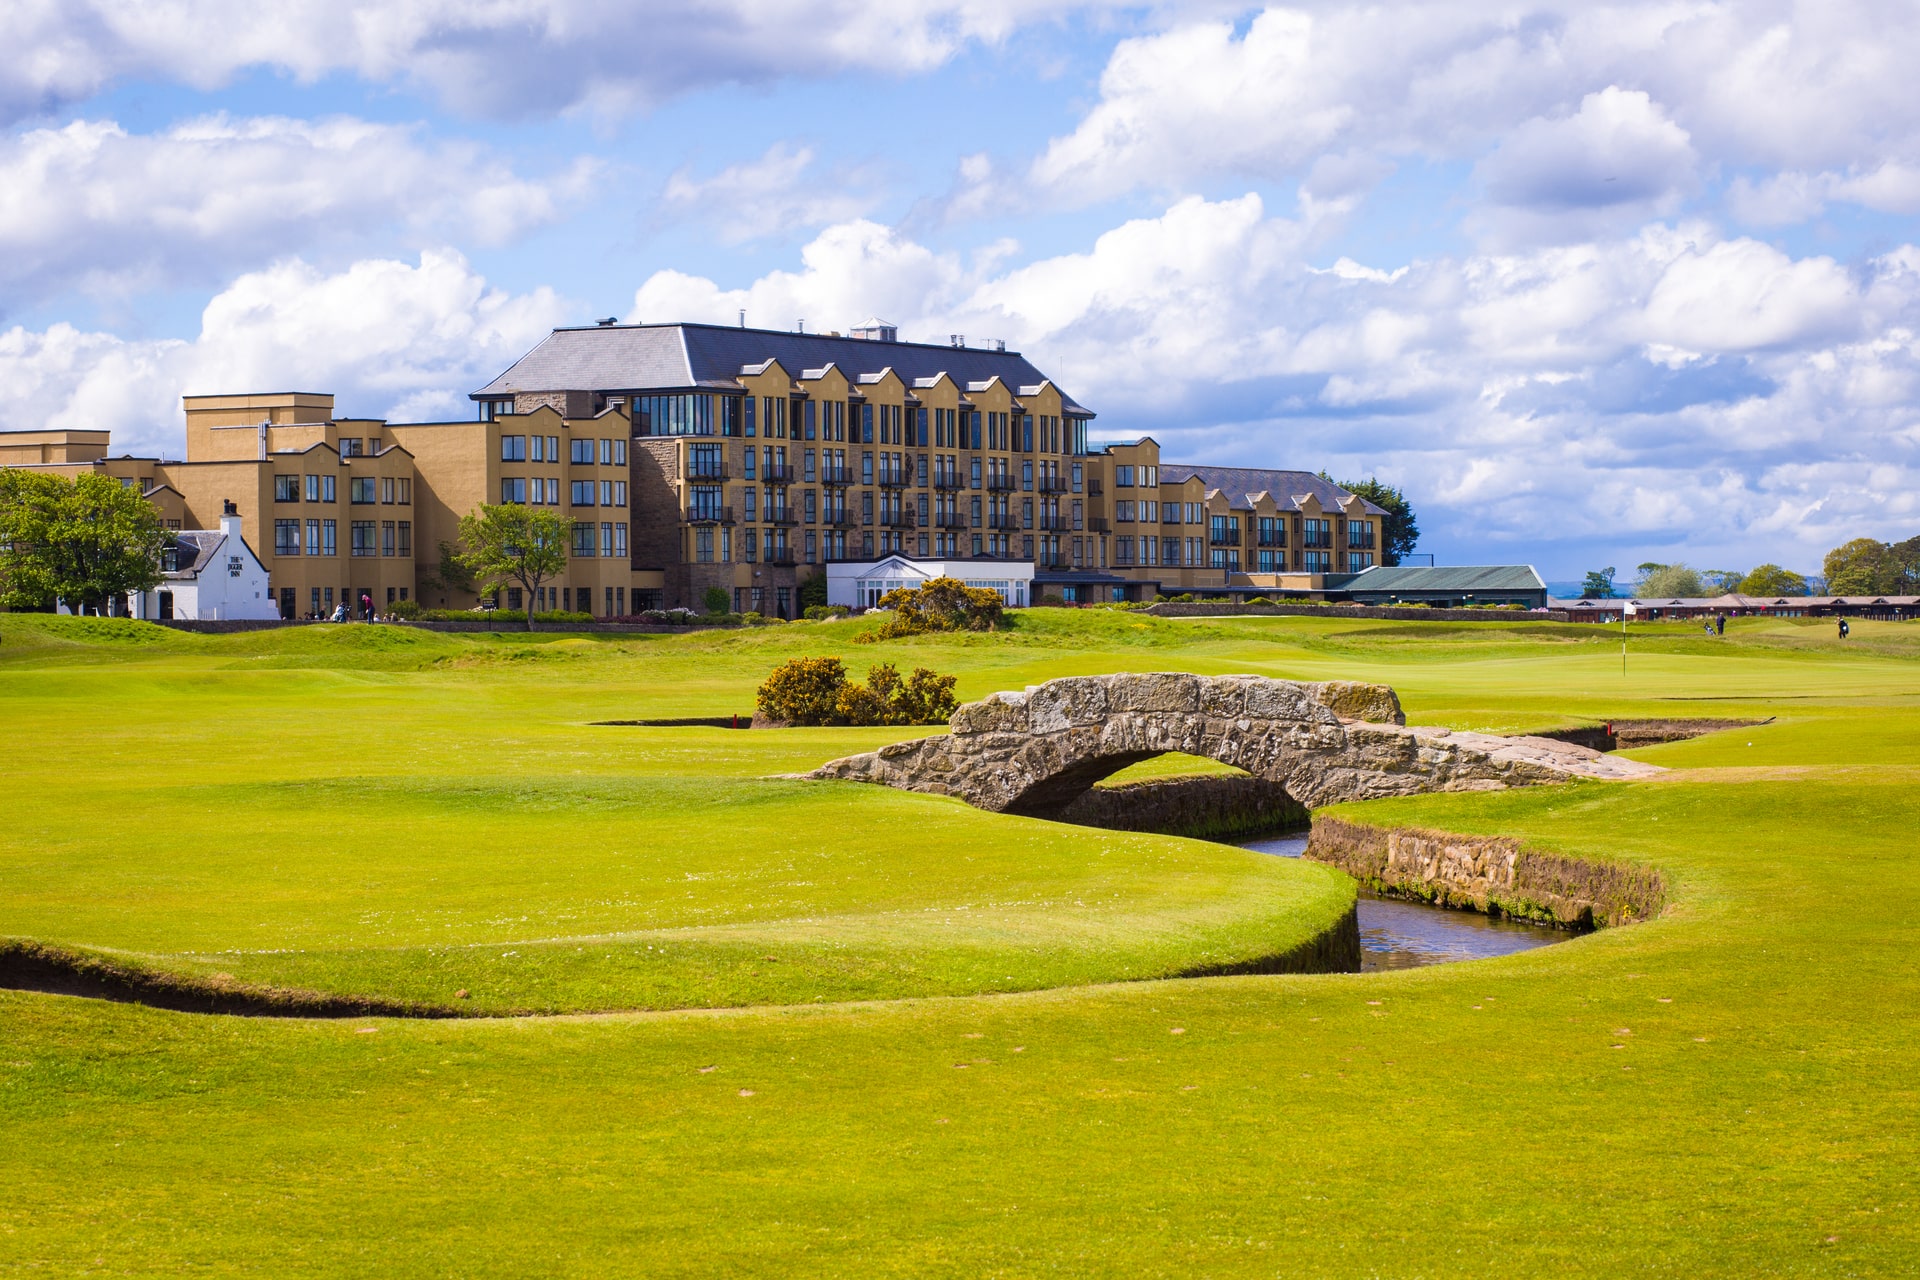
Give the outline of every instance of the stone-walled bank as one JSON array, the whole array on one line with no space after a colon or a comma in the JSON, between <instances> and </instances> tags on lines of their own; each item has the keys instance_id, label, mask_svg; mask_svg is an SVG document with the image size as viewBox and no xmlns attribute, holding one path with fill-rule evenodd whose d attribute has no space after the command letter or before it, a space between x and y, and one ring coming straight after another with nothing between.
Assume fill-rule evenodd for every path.
<instances>
[{"instance_id":1,"label":"stone-walled bank","mask_svg":"<svg viewBox=\"0 0 1920 1280\"><path fill-rule=\"evenodd\" d=\"M1277 784L1251 776L1201 775L1093 787L1057 815L1057 821L1112 830L1144 832L1225 842L1256 838L1277 832L1306 829L1309 822L1308 810Z\"/></svg>"},{"instance_id":2,"label":"stone-walled bank","mask_svg":"<svg viewBox=\"0 0 1920 1280\"><path fill-rule=\"evenodd\" d=\"M1530 848L1509 837L1475 836L1418 828L1382 828L1327 816L1315 816L1305 857L1342 869L1375 893L1576 929L1616 926L1653 918L1666 906L1666 886L1660 874L1652 869L1594 862Z\"/></svg>"}]
</instances>

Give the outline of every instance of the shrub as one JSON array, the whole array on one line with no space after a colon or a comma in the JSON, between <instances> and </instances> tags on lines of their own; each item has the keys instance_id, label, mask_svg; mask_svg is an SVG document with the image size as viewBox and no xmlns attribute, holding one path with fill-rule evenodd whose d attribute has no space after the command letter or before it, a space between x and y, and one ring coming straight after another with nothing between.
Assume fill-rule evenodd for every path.
<instances>
[{"instance_id":1,"label":"shrub","mask_svg":"<svg viewBox=\"0 0 1920 1280\"><path fill-rule=\"evenodd\" d=\"M955 677L918 668L904 681L891 663L870 667L865 686L849 682L839 658L796 658L778 667L758 689L756 705L760 715L796 726L833 726L943 724L956 708Z\"/></svg>"},{"instance_id":2,"label":"shrub","mask_svg":"<svg viewBox=\"0 0 1920 1280\"><path fill-rule=\"evenodd\" d=\"M815 607L828 607L828 584L825 572L821 571L810 576L799 584L797 595L798 601L803 610L803 616L810 617L813 615L805 611Z\"/></svg>"},{"instance_id":3,"label":"shrub","mask_svg":"<svg viewBox=\"0 0 1920 1280\"><path fill-rule=\"evenodd\" d=\"M707 614L724 614L728 612L731 604L731 595L726 588L718 586L710 586L702 593L702 601Z\"/></svg>"},{"instance_id":4,"label":"shrub","mask_svg":"<svg viewBox=\"0 0 1920 1280\"><path fill-rule=\"evenodd\" d=\"M879 602L879 607L893 612L876 634L883 640L931 632L970 631L994 631L1004 619L1004 605L999 593L989 589L968 587L957 579L943 577L930 580L920 588L901 588L887 593Z\"/></svg>"},{"instance_id":5,"label":"shrub","mask_svg":"<svg viewBox=\"0 0 1920 1280\"><path fill-rule=\"evenodd\" d=\"M818 604L810 604L804 609L803 617L810 621L817 621L850 616L851 610L846 606Z\"/></svg>"},{"instance_id":6,"label":"shrub","mask_svg":"<svg viewBox=\"0 0 1920 1280\"><path fill-rule=\"evenodd\" d=\"M386 612L392 617L408 621L417 620L422 616L423 610L417 601L411 600L401 600L386 606Z\"/></svg>"}]
</instances>

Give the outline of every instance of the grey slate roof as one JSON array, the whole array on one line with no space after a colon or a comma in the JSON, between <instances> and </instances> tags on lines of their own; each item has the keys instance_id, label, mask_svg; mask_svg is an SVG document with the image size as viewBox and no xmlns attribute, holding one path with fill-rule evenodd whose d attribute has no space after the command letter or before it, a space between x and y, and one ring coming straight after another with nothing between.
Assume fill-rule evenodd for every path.
<instances>
[{"instance_id":1,"label":"grey slate roof","mask_svg":"<svg viewBox=\"0 0 1920 1280\"><path fill-rule=\"evenodd\" d=\"M1409 592L1546 591L1545 582L1531 565L1495 565L1491 566L1374 566L1348 579L1340 589L1356 592Z\"/></svg>"},{"instance_id":2,"label":"grey slate roof","mask_svg":"<svg viewBox=\"0 0 1920 1280\"><path fill-rule=\"evenodd\" d=\"M1197 476L1209 490L1218 489L1237 507L1250 505L1253 498L1263 492L1269 493L1282 509L1297 509L1296 499L1310 494L1315 496L1323 509L1337 511L1351 493L1312 473L1300 471L1189 465L1162 462L1158 474L1162 483L1180 483ZM1363 498L1365 509L1371 515L1384 516L1386 511Z\"/></svg>"},{"instance_id":3,"label":"grey slate roof","mask_svg":"<svg viewBox=\"0 0 1920 1280\"><path fill-rule=\"evenodd\" d=\"M175 580L192 578L208 567L227 536L220 530L202 531L181 531L173 534L177 549L177 569L163 574L164 579ZM185 553L189 547L194 551L191 558Z\"/></svg>"},{"instance_id":4,"label":"grey slate roof","mask_svg":"<svg viewBox=\"0 0 1920 1280\"><path fill-rule=\"evenodd\" d=\"M946 372L959 385L983 384L998 375L1010 387L1036 386L1047 377L1018 353L907 342L891 342L714 325L676 324L595 326L558 329L501 375L469 397L478 400L529 392L579 391L620 392L739 388L736 379L743 368L776 358L791 373L832 364L853 376L890 367L908 384ZM1061 394L1068 413L1092 416L1062 389Z\"/></svg>"}]
</instances>

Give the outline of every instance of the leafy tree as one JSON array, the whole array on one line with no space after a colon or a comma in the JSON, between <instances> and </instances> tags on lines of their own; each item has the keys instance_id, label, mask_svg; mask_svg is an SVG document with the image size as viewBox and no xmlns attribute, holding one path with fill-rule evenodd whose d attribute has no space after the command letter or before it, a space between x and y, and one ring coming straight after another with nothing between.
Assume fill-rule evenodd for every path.
<instances>
[{"instance_id":1,"label":"leafy tree","mask_svg":"<svg viewBox=\"0 0 1920 1280\"><path fill-rule=\"evenodd\" d=\"M704 592L702 598L707 614L723 614L728 613L732 598L726 588L716 585L707 588Z\"/></svg>"},{"instance_id":2,"label":"leafy tree","mask_svg":"<svg viewBox=\"0 0 1920 1280\"><path fill-rule=\"evenodd\" d=\"M535 601L540 585L563 572L568 561L569 521L558 513L516 504L482 505L477 512L462 516L459 523L460 565L471 574L483 591L493 591L514 583L525 590L527 630L533 630Z\"/></svg>"},{"instance_id":3,"label":"leafy tree","mask_svg":"<svg viewBox=\"0 0 1920 1280\"><path fill-rule=\"evenodd\" d=\"M1899 569L1899 577L1896 588L1899 594L1920 594L1920 535L1890 545L1889 550Z\"/></svg>"},{"instance_id":4,"label":"leafy tree","mask_svg":"<svg viewBox=\"0 0 1920 1280\"><path fill-rule=\"evenodd\" d=\"M1737 591L1740 583L1746 575L1740 571L1720 570L1705 570L1700 573L1704 586L1709 591L1723 594Z\"/></svg>"},{"instance_id":5,"label":"leafy tree","mask_svg":"<svg viewBox=\"0 0 1920 1280\"><path fill-rule=\"evenodd\" d=\"M1386 513L1381 522L1381 564L1396 565L1416 546L1420 533L1414 511L1402 490L1381 481L1374 476L1362 481L1333 481L1340 487L1381 507ZM1322 471L1321 478L1332 479Z\"/></svg>"},{"instance_id":6,"label":"leafy tree","mask_svg":"<svg viewBox=\"0 0 1920 1280\"><path fill-rule=\"evenodd\" d=\"M71 479L55 474L0 469L0 602L10 608L41 609L60 601L81 613L100 611L110 601L128 593L147 590L161 582L160 559L172 540L156 508L134 489L110 477L89 473Z\"/></svg>"},{"instance_id":7,"label":"leafy tree","mask_svg":"<svg viewBox=\"0 0 1920 1280\"><path fill-rule=\"evenodd\" d=\"M1741 581L1736 589L1740 593L1752 596L1777 597L1806 595L1808 590L1805 578L1776 564L1766 562L1749 572Z\"/></svg>"},{"instance_id":8,"label":"leafy tree","mask_svg":"<svg viewBox=\"0 0 1920 1280\"><path fill-rule=\"evenodd\" d=\"M1898 592L1902 580L1901 566L1890 546L1870 538L1856 538L1826 553L1823 563L1826 591L1833 595L1878 595Z\"/></svg>"},{"instance_id":9,"label":"leafy tree","mask_svg":"<svg viewBox=\"0 0 1920 1280\"><path fill-rule=\"evenodd\" d=\"M807 608L816 606L824 608L828 605L828 582L824 571L812 575L801 581L798 588L798 601L803 614Z\"/></svg>"},{"instance_id":10,"label":"leafy tree","mask_svg":"<svg viewBox=\"0 0 1920 1280\"><path fill-rule=\"evenodd\" d=\"M944 577L929 580L920 588L898 588L883 595L878 606L893 612L877 633L878 638L889 639L931 632L997 630L1004 618L1004 604L998 592L985 588L971 588L955 578Z\"/></svg>"},{"instance_id":11,"label":"leafy tree","mask_svg":"<svg viewBox=\"0 0 1920 1280\"><path fill-rule=\"evenodd\" d=\"M1586 573L1582 589L1583 596L1594 598L1612 598L1614 590L1615 567L1610 566L1602 570L1590 571Z\"/></svg>"},{"instance_id":12,"label":"leafy tree","mask_svg":"<svg viewBox=\"0 0 1920 1280\"><path fill-rule=\"evenodd\" d=\"M1699 573L1682 562L1668 565L1642 565L1644 573L1635 593L1642 598L1700 597L1706 593Z\"/></svg>"},{"instance_id":13,"label":"leafy tree","mask_svg":"<svg viewBox=\"0 0 1920 1280\"><path fill-rule=\"evenodd\" d=\"M797 658L778 667L758 689L756 704L761 716L798 726L853 725L907 725L944 723L956 708L955 677L918 668L904 681L891 663L870 667L865 686L850 682L840 661L834 658Z\"/></svg>"}]
</instances>

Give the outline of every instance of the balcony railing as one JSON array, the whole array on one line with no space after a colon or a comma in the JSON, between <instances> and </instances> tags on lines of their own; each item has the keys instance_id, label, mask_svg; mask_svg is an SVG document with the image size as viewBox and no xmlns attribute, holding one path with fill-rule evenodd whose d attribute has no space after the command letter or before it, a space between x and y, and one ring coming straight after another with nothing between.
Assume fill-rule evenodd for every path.
<instances>
[{"instance_id":1,"label":"balcony railing","mask_svg":"<svg viewBox=\"0 0 1920 1280\"><path fill-rule=\"evenodd\" d=\"M1087 482L1087 491L1090 495L1099 496L1104 493L1104 486L1102 480L1095 478L1090 478Z\"/></svg>"},{"instance_id":2,"label":"balcony railing","mask_svg":"<svg viewBox=\"0 0 1920 1280\"><path fill-rule=\"evenodd\" d=\"M939 512L933 516L933 527L941 529L963 529L969 527L969 516L959 512Z\"/></svg>"},{"instance_id":3,"label":"balcony railing","mask_svg":"<svg viewBox=\"0 0 1920 1280\"><path fill-rule=\"evenodd\" d=\"M1370 535L1359 537L1349 536L1347 543L1348 548L1358 550L1372 550L1374 546L1374 539Z\"/></svg>"},{"instance_id":4,"label":"balcony railing","mask_svg":"<svg viewBox=\"0 0 1920 1280\"><path fill-rule=\"evenodd\" d=\"M1036 558L1034 562L1036 569L1050 571L1066 571L1073 567L1067 559L1061 558L1054 558L1050 559Z\"/></svg>"},{"instance_id":5,"label":"balcony railing","mask_svg":"<svg viewBox=\"0 0 1920 1280\"><path fill-rule=\"evenodd\" d=\"M820 483L829 486L846 486L851 485L855 482L853 469L841 466L823 466L820 470Z\"/></svg>"},{"instance_id":6,"label":"balcony railing","mask_svg":"<svg viewBox=\"0 0 1920 1280\"><path fill-rule=\"evenodd\" d=\"M1071 531L1071 522L1067 517L1059 516L1043 516L1037 519L1035 527L1043 531L1058 532Z\"/></svg>"},{"instance_id":7,"label":"balcony railing","mask_svg":"<svg viewBox=\"0 0 1920 1280\"><path fill-rule=\"evenodd\" d=\"M800 517L798 512L790 508L774 508L768 510L762 518L764 523L776 526L797 526L800 522Z\"/></svg>"},{"instance_id":8,"label":"balcony railing","mask_svg":"<svg viewBox=\"0 0 1920 1280\"><path fill-rule=\"evenodd\" d=\"M892 468L882 467L876 473L876 484L883 488L902 488L911 486L913 482L913 471L912 467Z\"/></svg>"},{"instance_id":9,"label":"balcony railing","mask_svg":"<svg viewBox=\"0 0 1920 1280\"><path fill-rule=\"evenodd\" d=\"M687 509L684 518L690 524L737 524L734 508L730 506L702 506Z\"/></svg>"},{"instance_id":10,"label":"balcony railing","mask_svg":"<svg viewBox=\"0 0 1920 1280\"><path fill-rule=\"evenodd\" d=\"M1010 492L1015 491L1018 482L1013 475L1005 473L994 473L987 475L985 488L990 492Z\"/></svg>"},{"instance_id":11,"label":"balcony railing","mask_svg":"<svg viewBox=\"0 0 1920 1280\"><path fill-rule=\"evenodd\" d=\"M792 549L776 547L773 555L764 560L764 564L770 567L793 568L797 562Z\"/></svg>"},{"instance_id":12,"label":"balcony railing","mask_svg":"<svg viewBox=\"0 0 1920 1280\"><path fill-rule=\"evenodd\" d=\"M697 462L690 465L686 478L692 483L715 483L724 482L731 478L729 468L723 463L714 464Z\"/></svg>"},{"instance_id":13,"label":"balcony railing","mask_svg":"<svg viewBox=\"0 0 1920 1280\"><path fill-rule=\"evenodd\" d=\"M1041 476L1036 483L1038 491L1044 493L1062 493L1068 490L1068 482L1064 477L1056 476Z\"/></svg>"},{"instance_id":14,"label":"balcony railing","mask_svg":"<svg viewBox=\"0 0 1920 1280\"><path fill-rule=\"evenodd\" d=\"M933 474L932 481L932 487L937 490L953 491L962 489L966 486L958 471L936 470Z\"/></svg>"},{"instance_id":15,"label":"balcony railing","mask_svg":"<svg viewBox=\"0 0 1920 1280\"><path fill-rule=\"evenodd\" d=\"M1333 545L1331 532L1309 532L1304 535L1302 545L1309 549L1331 549Z\"/></svg>"},{"instance_id":16,"label":"balcony railing","mask_svg":"<svg viewBox=\"0 0 1920 1280\"><path fill-rule=\"evenodd\" d=\"M825 513L822 518L822 524L830 528L856 528L859 522L856 514L842 510Z\"/></svg>"},{"instance_id":17,"label":"balcony railing","mask_svg":"<svg viewBox=\"0 0 1920 1280\"><path fill-rule=\"evenodd\" d=\"M1020 527L1017 518L1010 514L992 514L986 517L986 528L1003 531L1016 530Z\"/></svg>"},{"instance_id":18,"label":"balcony railing","mask_svg":"<svg viewBox=\"0 0 1920 1280\"><path fill-rule=\"evenodd\" d=\"M1104 517L1088 517L1087 522L1087 529L1094 532L1104 533L1110 531L1108 519Z\"/></svg>"},{"instance_id":19,"label":"balcony railing","mask_svg":"<svg viewBox=\"0 0 1920 1280\"><path fill-rule=\"evenodd\" d=\"M1237 547L1241 545L1241 531L1237 529L1215 529L1209 532L1208 542L1210 546L1219 547Z\"/></svg>"},{"instance_id":20,"label":"balcony railing","mask_svg":"<svg viewBox=\"0 0 1920 1280\"><path fill-rule=\"evenodd\" d=\"M1283 548L1287 545L1284 530L1270 532L1260 532L1257 536L1256 546L1266 548Z\"/></svg>"},{"instance_id":21,"label":"balcony railing","mask_svg":"<svg viewBox=\"0 0 1920 1280\"><path fill-rule=\"evenodd\" d=\"M763 465L761 478L763 483L784 485L793 483L796 479L795 470L791 464L772 463Z\"/></svg>"},{"instance_id":22,"label":"balcony railing","mask_svg":"<svg viewBox=\"0 0 1920 1280\"><path fill-rule=\"evenodd\" d=\"M896 529L912 529L917 527L917 519L913 511L883 512L880 523L882 527Z\"/></svg>"}]
</instances>

